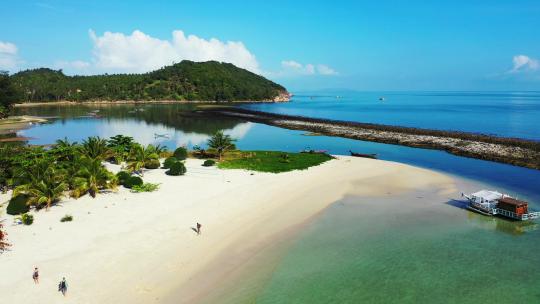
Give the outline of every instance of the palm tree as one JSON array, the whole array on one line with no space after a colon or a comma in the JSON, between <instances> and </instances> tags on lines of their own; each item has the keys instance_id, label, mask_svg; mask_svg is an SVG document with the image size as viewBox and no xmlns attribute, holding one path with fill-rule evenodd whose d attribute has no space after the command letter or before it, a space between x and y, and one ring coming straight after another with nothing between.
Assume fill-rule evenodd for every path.
<instances>
[{"instance_id":1,"label":"palm tree","mask_svg":"<svg viewBox=\"0 0 540 304\"><path fill-rule=\"evenodd\" d=\"M66 138L57 140L55 144L51 150L55 155L56 160L61 161L72 161L74 158L77 147L77 143L75 142L71 142Z\"/></svg>"},{"instance_id":2,"label":"palm tree","mask_svg":"<svg viewBox=\"0 0 540 304\"><path fill-rule=\"evenodd\" d=\"M132 137L121 135L117 135L112 137L107 140L107 145L111 150L111 156L112 160L118 164L125 161L132 147L135 143Z\"/></svg>"},{"instance_id":3,"label":"palm tree","mask_svg":"<svg viewBox=\"0 0 540 304\"><path fill-rule=\"evenodd\" d=\"M100 189L112 188L116 187L116 177L112 174L102 165L100 160L83 157L80 159L81 167L73 179L73 188L70 194L73 197L78 198L88 192L94 199L97 193Z\"/></svg>"},{"instance_id":4,"label":"palm tree","mask_svg":"<svg viewBox=\"0 0 540 304\"><path fill-rule=\"evenodd\" d=\"M225 134L221 130L217 132L208 140L207 144L210 148L214 149L218 152L219 160L221 160L224 153L229 150L235 149L235 144L233 143L237 140L231 138L230 136Z\"/></svg>"},{"instance_id":5,"label":"palm tree","mask_svg":"<svg viewBox=\"0 0 540 304\"><path fill-rule=\"evenodd\" d=\"M159 158L159 156L156 152L156 148L151 145L147 146L146 148L142 145L137 144L133 146L129 154L128 163L127 169L133 172L139 172L142 177L143 173L142 168L144 167L146 162L150 160L154 160Z\"/></svg>"},{"instance_id":6,"label":"palm tree","mask_svg":"<svg viewBox=\"0 0 540 304\"><path fill-rule=\"evenodd\" d=\"M39 208L43 205L46 205L46 210L48 210L51 204L57 201L62 197L64 192L67 188L67 184L63 181L64 177L59 172L49 165L45 171L41 171L41 164L40 166L40 170L33 172L29 172L28 176L30 180L29 182L19 186L14 189L13 196L16 196L20 194L26 194L29 198L26 204L33 205Z\"/></svg>"},{"instance_id":7,"label":"palm tree","mask_svg":"<svg viewBox=\"0 0 540 304\"><path fill-rule=\"evenodd\" d=\"M159 144L155 145L149 144L146 149L148 150L150 154L154 153L155 154L159 157L160 155L168 150L167 147L163 146Z\"/></svg>"},{"instance_id":8,"label":"palm tree","mask_svg":"<svg viewBox=\"0 0 540 304\"><path fill-rule=\"evenodd\" d=\"M81 153L85 156L93 159L97 159L101 160L106 159L111 155L111 151L107 144L107 140L103 139L99 137L90 137L82 142Z\"/></svg>"}]
</instances>

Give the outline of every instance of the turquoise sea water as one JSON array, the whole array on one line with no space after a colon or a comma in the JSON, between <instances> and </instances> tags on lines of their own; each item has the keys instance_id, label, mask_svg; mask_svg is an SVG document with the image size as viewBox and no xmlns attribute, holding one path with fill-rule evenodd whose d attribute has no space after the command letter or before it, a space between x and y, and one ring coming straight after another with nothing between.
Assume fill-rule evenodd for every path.
<instances>
[{"instance_id":1,"label":"turquoise sea water","mask_svg":"<svg viewBox=\"0 0 540 304\"><path fill-rule=\"evenodd\" d=\"M459 203L433 196L429 202L437 204L438 208L414 208L415 198L402 198L403 210L416 210L387 216L389 201L350 197L333 205L306 228L272 269L269 279L251 289L248 284L237 287L249 302L268 303L540 303L540 231L537 226L484 217L463 210ZM144 105L135 107L122 105L103 107L49 107L17 109L18 113L55 117L51 123L32 127L18 133L32 138L29 143L45 144L64 137L78 141L92 135L107 137L119 134L130 135L143 144L159 143L169 147L203 145L213 131L223 129L237 139L239 148L297 151L307 148L325 149L334 154L345 154L350 150L379 154L381 159L396 161L437 170L472 180L483 185L473 186L494 188L530 200L532 208L540 209L540 171L456 156L443 152L323 136L305 136L302 131L294 131L232 119L210 120L193 119L181 115L191 105ZM461 93L457 92L375 93L334 92L324 95L312 93L294 97L290 104L251 104L242 106L280 113L429 128L460 130L540 140L540 93ZM99 108L99 118L89 117L88 112ZM385 96L385 102L378 101L379 96ZM156 138L155 133L169 136Z\"/></svg>"},{"instance_id":2,"label":"turquoise sea water","mask_svg":"<svg viewBox=\"0 0 540 304\"><path fill-rule=\"evenodd\" d=\"M302 92L293 97L293 102L278 104L251 104L246 107L267 111L286 114L342 120L447 130L455 130L512 137L540 140L540 91L536 92L365 92L343 91L326 91L322 93ZM379 97L384 97L384 101L380 101Z\"/></svg>"}]
</instances>

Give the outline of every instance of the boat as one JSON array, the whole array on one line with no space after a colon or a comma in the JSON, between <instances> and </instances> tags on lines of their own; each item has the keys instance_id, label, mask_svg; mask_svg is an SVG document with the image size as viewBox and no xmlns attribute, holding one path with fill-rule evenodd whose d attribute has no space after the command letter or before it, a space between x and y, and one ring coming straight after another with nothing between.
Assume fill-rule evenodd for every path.
<instances>
[{"instance_id":1,"label":"boat","mask_svg":"<svg viewBox=\"0 0 540 304\"><path fill-rule=\"evenodd\" d=\"M383 96L379 97L379 101L385 101L385 97L381 97Z\"/></svg>"},{"instance_id":2,"label":"boat","mask_svg":"<svg viewBox=\"0 0 540 304\"><path fill-rule=\"evenodd\" d=\"M160 138L164 138L168 139L170 138L169 134L162 134L154 133L154 137L155 139Z\"/></svg>"},{"instance_id":3,"label":"boat","mask_svg":"<svg viewBox=\"0 0 540 304\"><path fill-rule=\"evenodd\" d=\"M532 220L540 218L540 211L532 211L528 210L528 204L527 202L496 191L488 190L483 190L467 195L462 193L462 196L466 198L468 201L467 209L488 216L494 216L496 215L520 221L528 220Z\"/></svg>"},{"instance_id":4,"label":"boat","mask_svg":"<svg viewBox=\"0 0 540 304\"><path fill-rule=\"evenodd\" d=\"M308 153L312 154L316 153L323 154L327 154L328 152L328 150L316 150L309 148L311 147L307 147L303 150L299 152L302 153Z\"/></svg>"},{"instance_id":5,"label":"boat","mask_svg":"<svg viewBox=\"0 0 540 304\"><path fill-rule=\"evenodd\" d=\"M369 158L373 159L377 159L377 154L367 154L354 152L350 150L349 151L351 156L358 157Z\"/></svg>"}]
</instances>

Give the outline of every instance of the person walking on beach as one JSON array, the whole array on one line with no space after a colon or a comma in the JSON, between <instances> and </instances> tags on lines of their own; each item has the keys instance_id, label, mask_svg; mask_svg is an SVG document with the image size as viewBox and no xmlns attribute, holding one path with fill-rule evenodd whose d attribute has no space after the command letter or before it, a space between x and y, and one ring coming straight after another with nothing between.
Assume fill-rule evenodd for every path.
<instances>
[{"instance_id":1,"label":"person walking on beach","mask_svg":"<svg viewBox=\"0 0 540 304\"><path fill-rule=\"evenodd\" d=\"M38 267L35 267L34 271L33 272L32 278L33 278L35 284L39 284L39 274Z\"/></svg>"},{"instance_id":2,"label":"person walking on beach","mask_svg":"<svg viewBox=\"0 0 540 304\"><path fill-rule=\"evenodd\" d=\"M199 223L197 223L196 228L197 226L196 231L197 229L197 233L199 236L201 232L201 228L203 226Z\"/></svg>"},{"instance_id":3,"label":"person walking on beach","mask_svg":"<svg viewBox=\"0 0 540 304\"><path fill-rule=\"evenodd\" d=\"M58 289L62 294L64 296L66 296L67 288L68 286L65 278L64 276L62 280L59 284Z\"/></svg>"}]
</instances>

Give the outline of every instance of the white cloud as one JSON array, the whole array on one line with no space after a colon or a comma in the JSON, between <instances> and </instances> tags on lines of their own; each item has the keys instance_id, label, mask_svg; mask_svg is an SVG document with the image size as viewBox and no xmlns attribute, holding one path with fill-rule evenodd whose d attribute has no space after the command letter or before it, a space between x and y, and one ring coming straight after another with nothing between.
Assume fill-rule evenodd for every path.
<instances>
[{"instance_id":1,"label":"white cloud","mask_svg":"<svg viewBox=\"0 0 540 304\"><path fill-rule=\"evenodd\" d=\"M0 41L0 52L1 54L16 55L18 50L16 45L12 43L8 42L4 42Z\"/></svg>"},{"instance_id":2,"label":"white cloud","mask_svg":"<svg viewBox=\"0 0 540 304\"><path fill-rule=\"evenodd\" d=\"M256 73L261 73L256 57L240 41L230 41L224 42L214 38L206 39L191 35L186 36L182 30L173 31L171 40L164 40L153 37L137 30L128 35L121 33L106 32L100 37L90 29L89 34L94 44L93 51L93 64L97 70L112 72L147 72L182 60L203 61L214 60L222 62L227 62Z\"/></svg>"},{"instance_id":3,"label":"white cloud","mask_svg":"<svg viewBox=\"0 0 540 304\"><path fill-rule=\"evenodd\" d=\"M317 67L319 74L324 75L336 75L338 74L335 70L328 66L327 65L319 64Z\"/></svg>"},{"instance_id":4,"label":"white cloud","mask_svg":"<svg viewBox=\"0 0 540 304\"><path fill-rule=\"evenodd\" d=\"M531 58L525 55L517 55L513 57L513 67L509 72L511 73L515 73L523 71L534 71L540 69L540 64L538 60L536 59Z\"/></svg>"},{"instance_id":5,"label":"white cloud","mask_svg":"<svg viewBox=\"0 0 540 304\"><path fill-rule=\"evenodd\" d=\"M305 65L293 60L286 60L281 62L282 69L278 73L274 73L274 76L287 76L310 75L326 75L324 76L333 75L339 74L332 68L326 65L322 64L313 64L309 63Z\"/></svg>"},{"instance_id":6,"label":"white cloud","mask_svg":"<svg viewBox=\"0 0 540 304\"><path fill-rule=\"evenodd\" d=\"M0 41L0 69L4 69L11 70L17 67L17 65L19 62L18 55L17 57L18 50L17 46L13 43Z\"/></svg>"}]
</instances>

